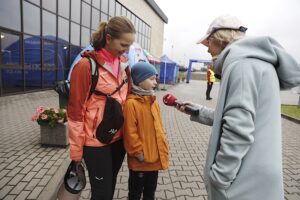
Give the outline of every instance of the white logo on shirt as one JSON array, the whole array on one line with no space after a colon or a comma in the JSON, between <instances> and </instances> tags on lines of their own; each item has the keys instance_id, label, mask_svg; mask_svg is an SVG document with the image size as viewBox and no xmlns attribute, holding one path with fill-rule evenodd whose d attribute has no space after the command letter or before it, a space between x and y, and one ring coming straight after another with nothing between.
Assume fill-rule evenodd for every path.
<instances>
[{"instance_id":1,"label":"white logo on shirt","mask_svg":"<svg viewBox=\"0 0 300 200\"><path fill-rule=\"evenodd\" d=\"M117 129L112 129L110 130L109 131L110 134L115 134L117 131Z\"/></svg>"}]
</instances>

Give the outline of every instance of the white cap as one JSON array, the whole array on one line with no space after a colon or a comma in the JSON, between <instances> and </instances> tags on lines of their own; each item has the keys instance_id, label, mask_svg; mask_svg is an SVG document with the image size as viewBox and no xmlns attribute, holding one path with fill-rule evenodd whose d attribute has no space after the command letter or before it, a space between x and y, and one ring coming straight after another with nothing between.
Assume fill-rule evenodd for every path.
<instances>
[{"instance_id":1,"label":"white cap","mask_svg":"<svg viewBox=\"0 0 300 200\"><path fill-rule=\"evenodd\" d=\"M216 18L210 25L205 36L204 36L196 43L198 44L202 43L203 45L208 46L208 40L207 40L209 36L218 30L223 29L228 29L239 30L242 32L246 32L247 29L237 17L229 15L224 15Z\"/></svg>"}]
</instances>

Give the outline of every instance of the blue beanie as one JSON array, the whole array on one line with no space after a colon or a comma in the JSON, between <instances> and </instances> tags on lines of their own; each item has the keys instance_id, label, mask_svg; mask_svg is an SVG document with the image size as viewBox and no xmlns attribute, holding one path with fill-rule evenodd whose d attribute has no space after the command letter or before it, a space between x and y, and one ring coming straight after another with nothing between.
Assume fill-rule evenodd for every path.
<instances>
[{"instance_id":1,"label":"blue beanie","mask_svg":"<svg viewBox=\"0 0 300 200\"><path fill-rule=\"evenodd\" d=\"M154 75L156 75L158 74L156 69L152 64L145 62L138 62L132 66L131 71L132 79L135 85L137 85L143 81Z\"/></svg>"}]
</instances>

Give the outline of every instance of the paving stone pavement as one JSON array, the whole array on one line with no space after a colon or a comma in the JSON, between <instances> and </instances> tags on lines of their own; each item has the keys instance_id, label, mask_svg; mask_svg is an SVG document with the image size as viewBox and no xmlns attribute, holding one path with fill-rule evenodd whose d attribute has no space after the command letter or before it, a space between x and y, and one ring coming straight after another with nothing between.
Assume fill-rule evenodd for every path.
<instances>
[{"instance_id":1,"label":"paving stone pavement","mask_svg":"<svg viewBox=\"0 0 300 200\"><path fill-rule=\"evenodd\" d=\"M55 92L51 91L38 92L4 97L0 97L0 199L6 200L15 199L19 200L26 199L55 199L54 196L69 161L67 148L41 147L39 143L40 139L39 126L36 122L31 122L31 117L38 106L43 105L50 107L58 107L58 98ZM205 101L206 82L202 81L196 81L192 80L189 84L181 83L174 86L167 86L168 90L157 92L157 97L160 104L164 125L166 130L170 148L170 170L160 171L156 195L156 199L201 200L205 200L207 197L203 181L203 176L202 172L205 161L206 149L211 128L201 124L190 121L188 116L177 111L174 108L163 105L161 97L167 93L174 93L179 99L186 100L190 100L213 108L216 102L218 87L218 83L214 85L212 92L213 101ZM300 200L300 125L282 118L283 132L283 164L285 195L285 200ZM127 199L127 193L128 169L125 159L119 173L114 198L115 200ZM85 200L90 198L90 188L88 184L81 196L80 200ZM284 99L290 99L289 93L285 92ZM297 102L298 96L292 96L293 99Z\"/></svg>"}]
</instances>

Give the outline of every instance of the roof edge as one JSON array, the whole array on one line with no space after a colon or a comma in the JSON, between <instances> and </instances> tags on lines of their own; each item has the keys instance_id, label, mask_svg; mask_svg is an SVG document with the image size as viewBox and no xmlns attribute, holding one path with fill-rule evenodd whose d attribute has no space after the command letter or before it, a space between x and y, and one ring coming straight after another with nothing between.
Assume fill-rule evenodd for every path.
<instances>
[{"instance_id":1,"label":"roof edge","mask_svg":"<svg viewBox=\"0 0 300 200\"><path fill-rule=\"evenodd\" d=\"M156 3L154 0L145 0L145 1L154 11L166 24L168 23L168 19L167 17L161 9Z\"/></svg>"}]
</instances>

